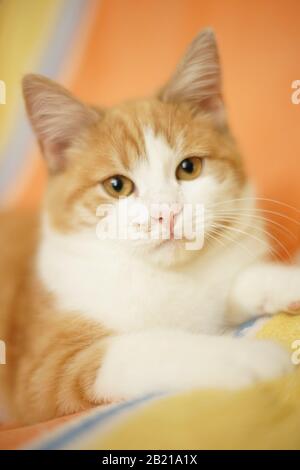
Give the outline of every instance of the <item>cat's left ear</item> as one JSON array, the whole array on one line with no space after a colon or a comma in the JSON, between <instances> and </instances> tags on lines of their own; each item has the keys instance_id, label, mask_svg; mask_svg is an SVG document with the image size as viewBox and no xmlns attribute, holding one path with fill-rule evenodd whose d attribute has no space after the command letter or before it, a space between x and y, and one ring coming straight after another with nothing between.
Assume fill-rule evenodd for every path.
<instances>
[{"instance_id":1,"label":"cat's left ear","mask_svg":"<svg viewBox=\"0 0 300 470\"><path fill-rule=\"evenodd\" d=\"M224 104L222 99L221 86L221 73L219 57L217 45L214 32L208 28L199 33L187 49L185 54L179 63L172 77L159 93L159 97L162 101L169 102L186 102L192 105L195 111L201 110L210 114L217 126L224 127L226 123Z\"/></svg>"},{"instance_id":2,"label":"cat's left ear","mask_svg":"<svg viewBox=\"0 0 300 470\"><path fill-rule=\"evenodd\" d=\"M68 149L82 131L83 130L99 121L99 112L95 109L86 105L73 96L69 91L55 82L45 77L38 75L31 74L25 76L23 80L23 92L27 110L31 123L39 142L50 173L56 173L64 169L68 163L66 157Z\"/></svg>"}]
</instances>

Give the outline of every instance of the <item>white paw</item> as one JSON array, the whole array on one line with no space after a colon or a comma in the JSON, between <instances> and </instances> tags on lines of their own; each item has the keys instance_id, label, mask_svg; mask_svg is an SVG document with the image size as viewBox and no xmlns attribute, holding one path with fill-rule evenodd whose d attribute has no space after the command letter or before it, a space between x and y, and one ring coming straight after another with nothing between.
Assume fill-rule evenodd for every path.
<instances>
[{"instance_id":1,"label":"white paw","mask_svg":"<svg viewBox=\"0 0 300 470\"><path fill-rule=\"evenodd\" d=\"M296 294L290 292L282 290L279 294L274 293L274 295L263 302L260 309L261 313L266 314L275 314L280 312L284 312L289 314L293 314L295 315L300 314L300 285Z\"/></svg>"},{"instance_id":2,"label":"white paw","mask_svg":"<svg viewBox=\"0 0 300 470\"><path fill-rule=\"evenodd\" d=\"M220 379L221 385L228 388L241 388L262 381L270 380L285 374L293 370L293 367L290 355L284 348L270 341L252 340L242 340L234 355L231 349L228 355L224 352L220 368L221 372Z\"/></svg>"},{"instance_id":3,"label":"white paw","mask_svg":"<svg viewBox=\"0 0 300 470\"><path fill-rule=\"evenodd\" d=\"M251 267L239 276L237 279L232 292L233 304L237 312L244 318L250 317L257 314L275 314L280 312L284 312L292 314L300 314L300 268L295 266L273 265L269 263Z\"/></svg>"},{"instance_id":4,"label":"white paw","mask_svg":"<svg viewBox=\"0 0 300 470\"><path fill-rule=\"evenodd\" d=\"M272 314L282 312L293 314L300 314L300 272L299 268L293 267L282 267L273 277L269 272L268 277L269 288L262 298L261 309L263 313Z\"/></svg>"}]
</instances>

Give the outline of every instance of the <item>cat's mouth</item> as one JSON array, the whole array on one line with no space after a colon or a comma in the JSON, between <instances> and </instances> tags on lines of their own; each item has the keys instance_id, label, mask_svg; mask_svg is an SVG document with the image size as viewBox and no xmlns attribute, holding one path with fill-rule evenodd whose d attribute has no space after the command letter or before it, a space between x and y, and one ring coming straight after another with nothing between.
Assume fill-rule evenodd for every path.
<instances>
[{"instance_id":1,"label":"cat's mouth","mask_svg":"<svg viewBox=\"0 0 300 470\"><path fill-rule=\"evenodd\" d=\"M203 245L202 238L198 238L196 237L192 240L184 237L180 239L173 235L173 236L166 239L161 239L156 241L153 246L154 250L158 250L166 248L174 250L185 251L197 251L202 249Z\"/></svg>"},{"instance_id":2,"label":"cat's mouth","mask_svg":"<svg viewBox=\"0 0 300 470\"><path fill-rule=\"evenodd\" d=\"M157 250L166 248L170 249L183 251L185 249L188 251L201 249L204 243L204 226L201 226L201 229L197 229L191 224L191 230L184 230L182 225L173 223L169 224L165 224L160 221L150 228L144 227L143 231L140 227L135 227L129 238L134 241L136 246L147 247L151 250L152 249Z\"/></svg>"}]
</instances>

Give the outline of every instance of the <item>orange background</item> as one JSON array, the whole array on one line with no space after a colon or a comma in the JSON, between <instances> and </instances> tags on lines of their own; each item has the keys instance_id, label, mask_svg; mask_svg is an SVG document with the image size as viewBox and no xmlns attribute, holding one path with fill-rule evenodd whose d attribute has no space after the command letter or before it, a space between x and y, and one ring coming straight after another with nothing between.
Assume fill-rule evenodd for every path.
<instances>
[{"instance_id":1,"label":"orange background","mask_svg":"<svg viewBox=\"0 0 300 470\"><path fill-rule=\"evenodd\" d=\"M78 63L71 80L71 89L83 99L101 105L108 105L127 98L151 93L168 77L187 44L200 29L211 25L215 30L219 44L224 74L224 90L231 124L244 155L249 174L256 182L260 197L272 198L300 208L300 107L291 103L292 82L300 77L300 2L296 0L256 0L252 1L232 0L104 0L95 2L92 23ZM36 158L34 170L26 186L18 197L18 206L32 206L39 200L44 181L44 170L41 161ZM299 242L300 230L296 223L271 215L280 223L285 222L285 226L296 234ZM289 248L294 248L297 242L282 234L281 238ZM284 212L289 217L300 219L294 210L285 208ZM274 211L283 209L265 202L264 206Z\"/></svg>"}]
</instances>

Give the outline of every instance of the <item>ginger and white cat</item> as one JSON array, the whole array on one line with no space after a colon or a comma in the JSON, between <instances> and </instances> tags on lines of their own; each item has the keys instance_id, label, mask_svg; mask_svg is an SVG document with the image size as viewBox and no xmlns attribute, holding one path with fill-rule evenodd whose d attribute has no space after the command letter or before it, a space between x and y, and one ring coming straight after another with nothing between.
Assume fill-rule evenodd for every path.
<instances>
[{"instance_id":1,"label":"ginger and white cat","mask_svg":"<svg viewBox=\"0 0 300 470\"><path fill-rule=\"evenodd\" d=\"M285 373L292 368L288 353L275 343L243 338L236 338L224 333L230 321L239 323L261 313L272 314L282 309L294 312L300 305L300 268L267 263L269 248L261 220L254 212L255 199L243 168L243 164L227 124L221 94L220 68L214 35L209 29L196 36L172 77L155 97L128 102L105 110L85 105L56 83L34 74L24 78L24 93L28 114L49 170L49 179L40 219L25 228L22 220L10 220L0 235L3 249L0 275L1 295L1 323L0 336L7 343L7 365L1 369L11 412L23 422L34 422L85 409L97 404L131 398L150 392L201 387L238 388ZM126 220L133 230L146 233L164 224L164 213L151 209L161 203L173 206L167 223L171 229L170 239L99 239L95 233L99 221L98 206L110 204L112 215L120 212L125 202L132 208L141 203L150 210L151 227L143 220ZM183 206L202 204L205 209L205 239L201 250L186 250L186 239L175 239L174 233L183 216ZM24 238L17 252L11 241L17 233Z\"/></svg>"}]
</instances>

